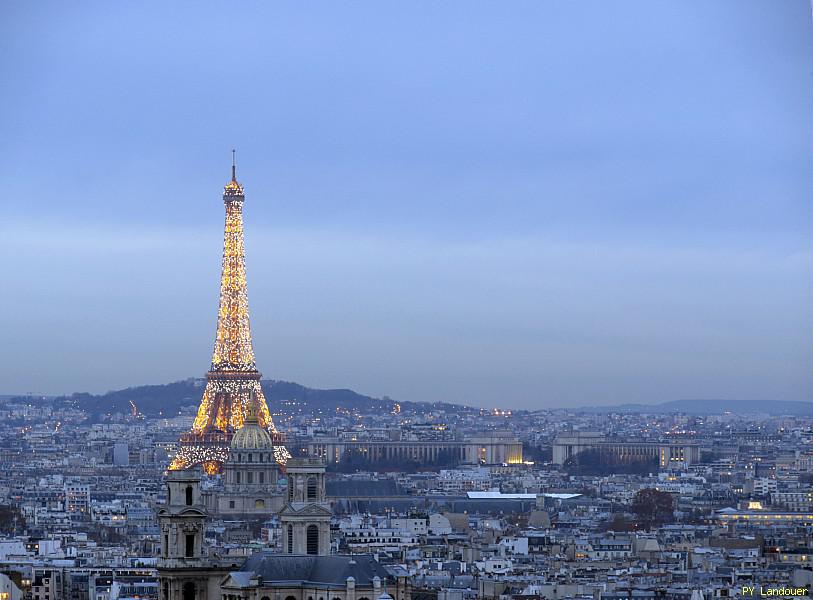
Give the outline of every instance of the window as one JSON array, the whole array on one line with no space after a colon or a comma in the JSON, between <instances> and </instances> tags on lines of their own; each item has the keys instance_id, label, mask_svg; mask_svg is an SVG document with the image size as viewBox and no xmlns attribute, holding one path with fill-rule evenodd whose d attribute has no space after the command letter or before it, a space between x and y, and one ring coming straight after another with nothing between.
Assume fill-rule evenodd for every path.
<instances>
[{"instance_id":1,"label":"window","mask_svg":"<svg viewBox=\"0 0 813 600\"><path fill-rule=\"evenodd\" d=\"M261 484L265 483L265 472L260 472L259 475L259 483Z\"/></svg>"},{"instance_id":2,"label":"window","mask_svg":"<svg viewBox=\"0 0 813 600\"><path fill-rule=\"evenodd\" d=\"M306 552L310 555L317 555L319 552L319 529L317 525L308 525L306 532Z\"/></svg>"},{"instance_id":3,"label":"window","mask_svg":"<svg viewBox=\"0 0 813 600\"><path fill-rule=\"evenodd\" d=\"M192 486L187 486L186 489L185 494L186 498L186 505L192 505L193 503L193 490Z\"/></svg>"},{"instance_id":4,"label":"window","mask_svg":"<svg viewBox=\"0 0 813 600\"><path fill-rule=\"evenodd\" d=\"M290 523L287 527L287 551L289 554L293 554L293 527Z\"/></svg>"},{"instance_id":5,"label":"window","mask_svg":"<svg viewBox=\"0 0 813 600\"><path fill-rule=\"evenodd\" d=\"M250 452L248 455L248 461L249 463L253 462L253 456Z\"/></svg>"},{"instance_id":6,"label":"window","mask_svg":"<svg viewBox=\"0 0 813 600\"><path fill-rule=\"evenodd\" d=\"M256 500L255 501L255 509L264 509L265 507L265 503L263 499L258 499Z\"/></svg>"},{"instance_id":7,"label":"window","mask_svg":"<svg viewBox=\"0 0 813 600\"><path fill-rule=\"evenodd\" d=\"M195 543L195 534L187 534L185 537L186 544L185 545L185 557L191 558L194 557Z\"/></svg>"},{"instance_id":8,"label":"window","mask_svg":"<svg viewBox=\"0 0 813 600\"><path fill-rule=\"evenodd\" d=\"M236 483L239 484L241 483L241 472L239 471L237 471L235 476L236 478Z\"/></svg>"},{"instance_id":9,"label":"window","mask_svg":"<svg viewBox=\"0 0 813 600\"><path fill-rule=\"evenodd\" d=\"M229 503L229 507L230 509L234 509L235 507L235 502L234 500L230 500Z\"/></svg>"},{"instance_id":10,"label":"window","mask_svg":"<svg viewBox=\"0 0 813 600\"><path fill-rule=\"evenodd\" d=\"M171 504L171 496L172 498L171 492L171 488L168 484L167 489L167 504Z\"/></svg>"},{"instance_id":11,"label":"window","mask_svg":"<svg viewBox=\"0 0 813 600\"><path fill-rule=\"evenodd\" d=\"M188 582L183 585L182 591L183 589L182 594L183 600L195 600L195 594L196 590L195 588L195 584L191 582Z\"/></svg>"},{"instance_id":12,"label":"window","mask_svg":"<svg viewBox=\"0 0 813 600\"><path fill-rule=\"evenodd\" d=\"M247 482L248 484L252 484L253 482L253 472L249 471L247 474Z\"/></svg>"},{"instance_id":13,"label":"window","mask_svg":"<svg viewBox=\"0 0 813 600\"><path fill-rule=\"evenodd\" d=\"M315 477L309 477L307 481L307 501L317 501L317 481Z\"/></svg>"},{"instance_id":14,"label":"window","mask_svg":"<svg viewBox=\"0 0 813 600\"><path fill-rule=\"evenodd\" d=\"M168 557L169 549L169 536L165 534L164 539L164 557Z\"/></svg>"}]
</instances>

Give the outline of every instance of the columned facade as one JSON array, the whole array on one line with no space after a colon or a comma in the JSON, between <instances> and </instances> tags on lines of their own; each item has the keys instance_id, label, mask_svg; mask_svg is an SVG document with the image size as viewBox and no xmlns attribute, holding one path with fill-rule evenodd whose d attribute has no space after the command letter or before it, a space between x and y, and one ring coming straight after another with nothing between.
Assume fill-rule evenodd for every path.
<instances>
[{"instance_id":1,"label":"columned facade","mask_svg":"<svg viewBox=\"0 0 813 600\"><path fill-rule=\"evenodd\" d=\"M330 554L330 524L331 510L326 500L325 483L325 463L321 459L309 458L292 458L287 463L288 491L287 504L280 513L280 520L282 527L281 543L283 553L326 556Z\"/></svg>"},{"instance_id":2,"label":"columned facade","mask_svg":"<svg viewBox=\"0 0 813 600\"><path fill-rule=\"evenodd\" d=\"M168 472L166 481L167 503L157 514L161 538L161 553L158 560L159 600L218 600L218 580L225 571L210 562L204 543L204 530L207 513L203 507L198 474L188 470L177 470Z\"/></svg>"}]
</instances>

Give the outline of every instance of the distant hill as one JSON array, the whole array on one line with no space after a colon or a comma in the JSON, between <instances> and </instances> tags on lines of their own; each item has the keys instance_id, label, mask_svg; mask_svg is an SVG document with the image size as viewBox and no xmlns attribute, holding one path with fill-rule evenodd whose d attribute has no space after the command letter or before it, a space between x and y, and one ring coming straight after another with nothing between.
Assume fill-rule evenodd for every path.
<instances>
[{"instance_id":1,"label":"distant hill","mask_svg":"<svg viewBox=\"0 0 813 600\"><path fill-rule=\"evenodd\" d=\"M700 415L713 414L721 414L727 412L738 414L758 414L804 416L813 416L813 402L773 400L702 399L701 399L685 399L671 401L655 405L631 404L608 406L577 408L577 412L601 413L608 412L631 413L664 413L681 412Z\"/></svg>"},{"instance_id":2,"label":"distant hill","mask_svg":"<svg viewBox=\"0 0 813 600\"><path fill-rule=\"evenodd\" d=\"M176 413L183 407L198 407L206 382L201 379L189 379L162 385L146 385L112 391L102 394L77 393L53 398L53 402L70 404L89 412L94 420L106 414L118 412L126 413L131 411L133 403L142 414L149 417ZM337 407L360 410L366 412L383 411L390 412L395 404L389 398L379 399L360 394L348 389L313 389L292 382L265 380L260 383L270 405L275 408L284 407L287 412L304 412L308 413L335 412Z\"/></svg>"},{"instance_id":3,"label":"distant hill","mask_svg":"<svg viewBox=\"0 0 813 600\"><path fill-rule=\"evenodd\" d=\"M99 394L79 393L49 398L49 402L73 405L90 413L92 421L116 412L128 413L132 410L131 402L147 417L177 414L182 407L198 407L206 381L202 379L189 379L168 384L138 386ZM292 382L277 380L263 380L261 384L265 395L272 409L290 413L318 414L335 412L337 407L367 413L382 411L390 412L396 403L388 397L374 398L346 389L314 389ZM671 413L678 412L701 415L726 413L813 416L813 402L769 400L691 399L681 399L654 405L634 404L568 408L581 413ZM474 413L480 409L458 404L399 401L402 410L408 412L414 410L421 411L442 410L452 413ZM0 401L15 399L21 396L0 396Z\"/></svg>"}]
</instances>

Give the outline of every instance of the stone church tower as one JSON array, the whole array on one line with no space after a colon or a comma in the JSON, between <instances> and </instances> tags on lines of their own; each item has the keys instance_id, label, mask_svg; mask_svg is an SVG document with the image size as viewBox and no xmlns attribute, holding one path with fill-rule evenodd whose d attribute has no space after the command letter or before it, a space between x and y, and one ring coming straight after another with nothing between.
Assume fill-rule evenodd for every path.
<instances>
[{"instance_id":1,"label":"stone church tower","mask_svg":"<svg viewBox=\"0 0 813 600\"><path fill-rule=\"evenodd\" d=\"M207 514L202 502L199 476L191 470L168 471L166 481L167 503L157 511L161 540L161 553L158 560L159 590L159 600L219 600L218 579L227 573L228 569L213 563L204 544L204 533Z\"/></svg>"},{"instance_id":2,"label":"stone church tower","mask_svg":"<svg viewBox=\"0 0 813 600\"><path fill-rule=\"evenodd\" d=\"M294 458L287 462L288 494L287 503L279 514L282 527L282 551L286 554L313 555L325 556L330 554L330 524L331 510L326 500L325 483L325 462L318 458Z\"/></svg>"}]
</instances>

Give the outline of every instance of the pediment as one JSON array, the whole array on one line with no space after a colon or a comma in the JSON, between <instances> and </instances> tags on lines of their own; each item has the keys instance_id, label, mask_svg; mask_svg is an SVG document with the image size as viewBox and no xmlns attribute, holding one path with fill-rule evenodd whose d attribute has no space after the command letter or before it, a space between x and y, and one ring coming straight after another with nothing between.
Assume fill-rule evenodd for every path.
<instances>
[{"instance_id":1,"label":"pediment","mask_svg":"<svg viewBox=\"0 0 813 600\"><path fill-rule=\"evenodd\" d=\"M279 515L300 516L331 516L332 514L330 509L318 504L306 504L300 507L288 503L280 512Z\"/></svg>"},{"instance_id":2,"label":"pediment","mask_svg":"<svg viewBox=\"0 0 813 600\"><path fill-rule=\"evenodd\" d=\"M200 508L183 506L185 507L172 508L164 507L157 511L157 516L163 517L206 518L207 513Z\"/></svg>"},{"instance_id":3,"label":"pediment","mask_svg":"<svg viewBox=\"0 0 813 600\"><path fill-rule=\"evenodd\" d=\"M220 585L221 588L241 588L256 587L258 583L258 579L254 573L245 571L233 571L221 580Z\"/></svg>"}]
</instances>

